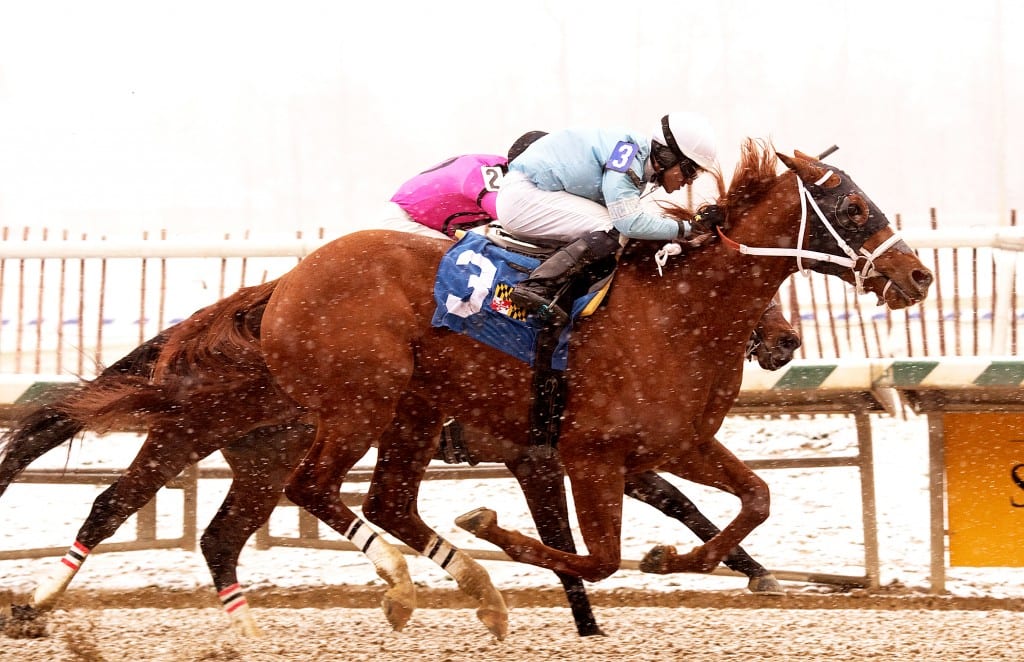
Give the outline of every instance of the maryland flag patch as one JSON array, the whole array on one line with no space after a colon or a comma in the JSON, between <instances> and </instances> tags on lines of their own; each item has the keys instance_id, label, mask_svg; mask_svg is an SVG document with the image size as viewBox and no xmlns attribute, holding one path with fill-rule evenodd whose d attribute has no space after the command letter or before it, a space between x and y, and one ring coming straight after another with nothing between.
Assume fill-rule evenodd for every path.
<instances>
[{"instance_id":1,"label":"maryland flag patch","mask_svg":"<svg viewBox=\"0 0 1024 662\"><path fill-rule=\"evenodd\" d=\"M526 311L510 302L508 298L513 290L513 286L507 283L501 282L496 285L492 299L490 303L490 307L493 311L519 321L526 321L527 317Z\"/></svg>"}]
</instances>

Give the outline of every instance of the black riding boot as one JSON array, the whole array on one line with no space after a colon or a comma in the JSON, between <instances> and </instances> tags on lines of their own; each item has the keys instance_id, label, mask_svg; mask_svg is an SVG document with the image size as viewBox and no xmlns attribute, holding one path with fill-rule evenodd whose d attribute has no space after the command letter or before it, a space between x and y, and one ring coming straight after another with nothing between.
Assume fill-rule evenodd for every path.
<instances>
[{"instance_id":1,"label":"black riding boot","mask_svg":"<svg viewBox=\"0 0 1024 662\"><path fill-rule=\"evenodd\" d=\"M538 266L527 278L516 285L509 297L510 302L530 314L537 314L544 319L550 319L555 325L563 325L568 319L568 315L555 300L561 289L590 264L614 254L619 249L618 233L610 234L604 231L596 231L588 234L559 249L550 257Z\"/></svg>"}]
</instances>

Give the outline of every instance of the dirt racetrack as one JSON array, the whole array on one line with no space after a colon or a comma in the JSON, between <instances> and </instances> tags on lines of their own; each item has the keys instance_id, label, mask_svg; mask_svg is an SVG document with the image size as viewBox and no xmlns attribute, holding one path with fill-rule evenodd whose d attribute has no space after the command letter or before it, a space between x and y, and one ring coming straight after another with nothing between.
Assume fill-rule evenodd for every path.
<instances>
[{"instance_id":1,"label":"dirt racetrack","mask_svg":"<svg viewBox=\"0 0 1024 662\"><path fill-rule=\"evenodd\" d=\"M607 636L579 639L560 591L539 589L506 592L510 610L510 633L506 641L496 641L477 620L472 609L456 591L423 589L419 596L421 606L402 633L392 632L376 605L380 598L380 588L338 587L331 589L251 591L254 614L267 636L260 640L244 640L229 629L226 618L209 592L138 591L131 594L70 591L62 607L48 617L44 638L0 638L0 660L21 662L42 661L156 660L163 661L238 660L447 661L514 660L518 662L558 660L865 660L1024 660L1024 599L954 598L895 593L792 594L780 597L754 596L741 591L699 592L592 591L596 614Z\"/></svg>"}]
</instances>

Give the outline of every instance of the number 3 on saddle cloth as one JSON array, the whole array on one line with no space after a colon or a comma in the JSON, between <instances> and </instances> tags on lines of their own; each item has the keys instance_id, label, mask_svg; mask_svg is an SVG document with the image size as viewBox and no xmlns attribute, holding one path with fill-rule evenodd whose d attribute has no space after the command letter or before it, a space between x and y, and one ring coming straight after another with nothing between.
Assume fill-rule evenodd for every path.
<instances>
[{"instance_id":1,"label":"number 3 on saddle cloth","mask_svg":"<svg viewBox=\"0 0 1024 662\"><path fill-rule=\"evenodd\" d=\"M490 346L503 351L533 367L538 355L538 339L545 326L544 322L527 318L525 312L511 304L507 298L515 284L524 279L540 263L539 259L504 249L477 232L469 231L445 253L439 266L433 294L437 307L431 323L435 327L444 327L471 337ZM568 359L568 342L573 321L593 312L605 295L612 276L606 275L574 300L569 323L559 332L557 344L551 354L550 369L565 371Z\"/></svg>"}]
</instances>

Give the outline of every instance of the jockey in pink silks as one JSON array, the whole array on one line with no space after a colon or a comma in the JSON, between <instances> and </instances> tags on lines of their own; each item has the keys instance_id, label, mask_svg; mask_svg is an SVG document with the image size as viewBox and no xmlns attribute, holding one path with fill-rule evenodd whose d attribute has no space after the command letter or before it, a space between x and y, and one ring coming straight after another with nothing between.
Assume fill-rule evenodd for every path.
<instances>
[{"instance_id":1,"label":"jockey in pink silks","mask_svg":"<svg viewBox=\"0 0 1024 662\"><path fill-rule=\"evenodd\" d=\"M510 149L508 157L488 154L468 154L450 158L427 169L404 183L392 197L384 224L390 228L438 237L452 238L458 229L468 229L494 221L497 217L496 206L497 193L507 169L508 162L523 152L530 143L545 134L538 131L531 131L517 139Z\"/></svg>"}]
</instances>

